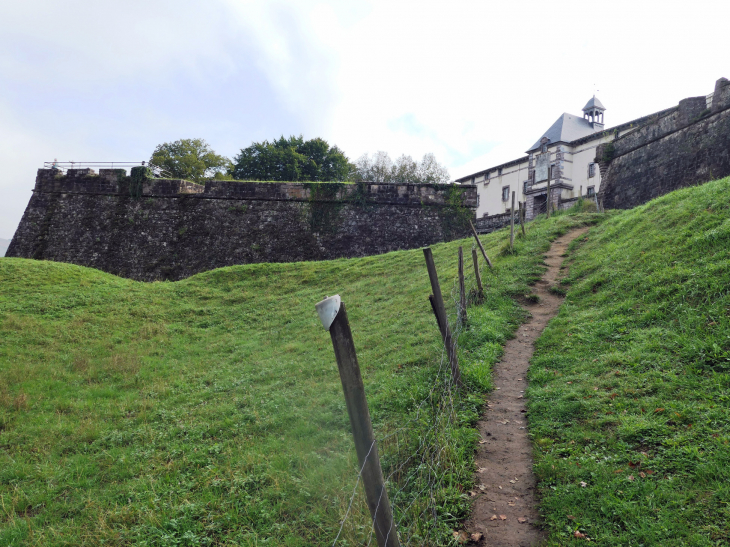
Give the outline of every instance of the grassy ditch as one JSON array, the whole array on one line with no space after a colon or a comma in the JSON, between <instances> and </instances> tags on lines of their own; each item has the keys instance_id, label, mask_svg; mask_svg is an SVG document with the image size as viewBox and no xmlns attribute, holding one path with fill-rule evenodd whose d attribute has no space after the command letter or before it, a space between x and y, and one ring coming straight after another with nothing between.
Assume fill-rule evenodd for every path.
<instances>
[{"instance_id":1,"label":"grassy ditch","mask_svg":"<svg viewBox=\"0 0 730 547\"><path fill-rule=\"evenodd\" d=\"M470 326L459 333L466 389L460 397L445 398L439 372L442 347L427 298L430 291L422 251L414 250L364 258L311 263L250 265L218 269L178 282L140 283L68 264L5 258L0 262L0 545L263 545L292 546L331 545L347 512L357 473L357 463L331 343L314 312L315 301L339 292L347 306L391 494L402 531L413 545L449 543L451 526L467 513L475 437L472 426L489 385L489 372L505 340L523 317L512 297L529 292L528 284L541 275L540 255L553 239L573 226L597 221L596 215L576 215L534 223L514 254L503 253L505 232L482 238L496 266L492 273L482 269L487 289L483 305L470 309ZM446 298L454 312L457 246L471 248L472 240L433 246ZM361 544L370 533L368 509L358 493L340 536L340 545Z\"/></svg>"},{"instance_id":2,"label":"grassy ditch","mask_svg":"<svg viewBox=\"0 0 730 547\"><path fill-rule=\"evenodd\" d=\"M548 545L561 545L587 537L601 545L726 545L730 543L730 202L730 178L698 187L677 191L637 208L616 214L572 245L570 271L562 286L568 289L566 302L539 340L529 375L529 422L535 445L536 463L543 513L550 533Z\"/></svg>"}]
</instances>

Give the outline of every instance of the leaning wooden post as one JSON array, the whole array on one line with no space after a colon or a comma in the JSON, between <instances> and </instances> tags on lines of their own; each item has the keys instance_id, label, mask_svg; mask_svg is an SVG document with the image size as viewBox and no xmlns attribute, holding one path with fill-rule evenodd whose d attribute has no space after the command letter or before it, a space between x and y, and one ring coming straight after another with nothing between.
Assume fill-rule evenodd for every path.
<instances>
[{"instance_id":1,"label":"leaning wooden post","mask_svg":"<svg viewBox=\"0 0 730 547\"><path fill-rule=\"evenodd\" d=\"M492 268L492 264L485 251L482 245L476 230L470 220L469 222L470 226L479 248L485 260L490 268Z\"/></svg>"},{"instance_id":2,"label":"leaning wooden post","mask_svg":"<svg viewBox=\"0 0 730 547\"><path fill-rule=\"evenodd\" d=\"M481 277L479 269L477 253L475 248L472 248L472 256L478 290L479 298L483 298L483 289Z\"/></svg>"},{"instance_id":3,"label":"leaning wooden post","mask_svg":"<svg viewBox=\"0 0 730 547\"><path fill-rule=\"evenodd\" d=\"M424 248L423 250L433 294L429 298L441 333L443 342L446 348L450 364L452 383L457 387L461 385L461 378L456 349L450 329L436 270L431 248Z\"/></svg>"},{"instance_id":4,"label":"leaning wooden post","mask_svg":"<svg viewBox=\"0 0 730 547\"><path fill-rule=\"evenodd\" d=\"M460 245L458 249L458 272L460 293L459 312L459 321L463 324L467 322L467 302L464 275L464 264L463 249Z\"/></svg>"},{"instance_id":5,"label":"leaning wooden post","mask_svg":"<svg viewBox=\"0 0 730 547\"><path fill-rule=\"evenodd\" d=\"M376 443L352 335L344 303L337 294L316 304L316 309L324 328L330 332L338 367L352 430L367 502L373 521L373 527L379 547L400 547L391 507L385 486Z\"/></svg>"},{"instance_id":6,"label":"leaning wooden post","mask_svg":"<svg viewBox=\"0 0 730 547\"><path fill-rule=\"evenodd\" d=\"M512 195L510 215L510 249L512 252L514 245L514 219L515 197L515 191L512 191Z\"/></svg>"},{"instance_id":7,"label":"leaning wooden post","mask_svg":"<svg viewBox=\"0 0 730 547\"><path fill-rule=\"evenodd\" d=\"M522 216L523 224L523 232L525 235L526 237L526 210L527 210L526 206L526 202L527 201L523 202L523 218Z\"/></svg>"},{"instance_id":8,"label":"leaning wooden post","mask_svg":"<svg viewBox=\"0 0 730 547\"><path fill-rule=\"evenodd\" d=\"M523 238L527 237L526 236L525 227L525 219L526 203L524 207L523 206L523 202L519 201L519 215L521 230Z\"/></svg>"},{"instance_id":9,"label":"leaning wooden post","mask_svg":"<svg viewBox=\"0 0 730 547\"><path fill-rule=\"evenodd\" d=\"M548 162L547 189L546 187L547 198L546 202L547 208L547 218L549 219L550 217L551 201L551 191L550 178L551 172L549 163L550 163L548 158Z\"/></svg>"}]
</instances>

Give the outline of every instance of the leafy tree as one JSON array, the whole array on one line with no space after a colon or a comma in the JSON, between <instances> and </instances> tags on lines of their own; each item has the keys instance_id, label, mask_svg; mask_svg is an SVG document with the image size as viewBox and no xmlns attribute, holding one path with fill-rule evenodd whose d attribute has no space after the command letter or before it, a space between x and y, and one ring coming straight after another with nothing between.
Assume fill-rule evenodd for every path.
<instances>
[{"instance_id":1,"label":"leafy tree","mask_svg":"<svg viewBox=\"0 0 730 547\"><path fill-rule=\"evenodd\" d=\"M367 154L361 156L355 163L352 178L357 181L365 181L391 183L449 183L450 176L447 169L439 164L432 153L425 154L421 162L416 162L411 156L401 155L394 163L386 152L380 151L371 157Z\"/></svg>"},{"instance_id":2,"label":"leafy tree","mask_svg":"<svg viewBox=\"0 0 730 547\"><path fill-rule=\"evenodd\" d=\"M255 143L244 149L235 157L231 172L234 178L241 180L302 181L342 181L348 178L351 168L349 160L337 146L330 146L325 140L318 138L305 141L302 136L286 138L282 137L272 142L266 141Z\"/></svg>"},{"instance_id":3,"label":"leafy tree","mask_svg":"<svg viewBox=\"0 0 730 547\"><path fill-rule=\"evenodd\" d=\"M200 182L209 177L225 178L224 172L230 169L230 160L215 153L203 139L183 139L170 143L164 143L157 146L150 159L150 164L161 168L172 177Z\"/></svg>"}]
</instances>

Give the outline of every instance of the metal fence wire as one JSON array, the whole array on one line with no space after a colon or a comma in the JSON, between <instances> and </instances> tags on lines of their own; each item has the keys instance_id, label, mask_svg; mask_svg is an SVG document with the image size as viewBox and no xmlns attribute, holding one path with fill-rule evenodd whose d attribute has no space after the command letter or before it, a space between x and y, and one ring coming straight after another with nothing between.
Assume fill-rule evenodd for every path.
<instances>
[{"instance_id":1,"label":"metal fence wire","mask_svg":"<svg viewBox=\"0 0 730 547\"><path fill-rule=\"evenodd\" d=\"M426 393L411 412L409 418L395 428L376 432L376 440L400 546L425 546L442 544L444 526L455 527L452 516L444 514L438 495L449 479L447 469L456 455L453 450L452 434L462 398L468 393L468 388L455 386L450 366L448 349L442 340L440 354L432 381ZM366 516L368 510L362 493L359 489L365 465L361 465L337 533L331 546L372 545L375 533L377 513L380 509L379 502L375 514ZM465 327L460 312L460 290L458 276L451 281L450 291L443 294L455 345ZM467 298L467 308L479 298L474 268L465 268L464 276ZM438 328L434 324L434 335L440 338Z\"/></svg>"}]
</instances>

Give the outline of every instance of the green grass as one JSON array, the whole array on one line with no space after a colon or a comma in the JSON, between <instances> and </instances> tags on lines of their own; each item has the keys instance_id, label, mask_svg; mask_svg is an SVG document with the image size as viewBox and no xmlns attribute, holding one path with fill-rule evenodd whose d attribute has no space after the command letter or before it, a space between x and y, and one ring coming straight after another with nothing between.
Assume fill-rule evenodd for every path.
<instances>
[{"instance_id":1,"label":"green grass","mask_svg":"<svg viewBox=\"0 0 730 547\"><path fill-rule=\"evenodd\" d=\"M529 375L529 423L534 442L542 510L549 533L548 545L562 545L575 541L574 532L585 534L600 545L684 545L699 546L730 545L730 178L675 192L640 207L615 214L571 246L571 269L562 287L568 289L567 300L539 340Z\"/></svg>"},{"instance_id":2,"label":"green grass","mask_svg":"<svg viewBox=\"0 0 730 547\"><path fill-rule=\"evenodd\" d=\"M389 485L396 512L413 543L446 544L452 527L467 514L476 435L472 427L490 383L489 374L505 340L523 317L512 297L525 294L542 273L541 256L553 238L578 224L596 222L597 215L576 215L533 223L525 240L518 239L514 255L499 255L506 237L504 231L483 238L496 266L492 273L482 269L487 290L484 305L471 308L469 328L460 333L462 365L467 387L445 414L439 396L441 344L427 298L430 291L422 251L412 250L365 258L312 263L247 265L213 270L179 282L138 283L74 265L5 258L0 263L0 545L329 545L337 534L355 483L358 468L339 378L329 337L317 319L314 303L337 292L346 301L377 437L387 439L381 446L386 475L395 472ZM452 302L458 244L471 248L471 240L433 246L447 301ZM361 544L371 531L366 506L358 495L343 531L341 545ZM435 411L441 427L428 429ZM443 457L434 458L433 446L441 447ZM421 463L435 463L426 472Z\"/></svg>"}]
</instances>

